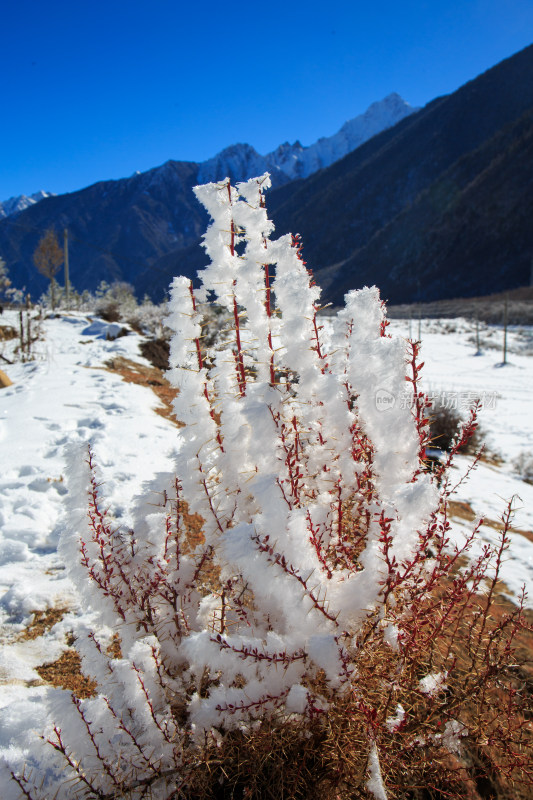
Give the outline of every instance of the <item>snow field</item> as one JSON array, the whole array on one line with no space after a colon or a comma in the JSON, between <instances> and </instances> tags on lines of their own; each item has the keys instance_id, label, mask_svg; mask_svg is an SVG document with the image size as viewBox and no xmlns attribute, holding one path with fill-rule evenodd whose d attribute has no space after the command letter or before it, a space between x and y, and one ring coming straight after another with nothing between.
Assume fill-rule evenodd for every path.
<instances>
[{"instance_id":1,"label":"snow field","mask_svg":"<svg viewBox=\"0 0 533 800\"><path fill-rule=\"evenodd\" d=\"M36 361L6 367L13 384L0 393L0 445L2 456L0 481L0 629L11 641L29 620L31 612L56 606L69 607L73 613L80 614L76 596L56 551L60 531L64 523L66 486L65 453L68 446L77 448L82 459L88 441L96 446L99 462L106 484L106 495L118 524L128 524L129 499L142 492L143 483L152 479L157 472L171 469L170 451L177 446L176 427L153 411L159 402L150 389L124 382L121 377L103 369L106 360L119 355L145 363L138 353L138 336L133 334L111 341L83 333L89 327L87 318L72 316L44 321L45 337ZM41 680L31 667L44 661L37 641L5 645L0 660L0 682ZM46 636L46 660L50 661L51 638ZM58 632L59 642L64 631Z\"/></svg>"},{"instance_id":2,"label":"snow field","mask_svg":"<svg viewBox=\"0 0 533 800\"><path fill-rule=\"evenodd\" d=\"M515 473L513 463L520 453L533 453L533 363L531 347L532 330L528 327L511 329L508 334L508 364L502 366L503 331L496 326L481 326L481 354L476 355L475 324L463 319L451 320L422 320L421 329L422 387L440 402L442 398L463 414L470 399L478 396L484 404L479 415L479 426L489 455L496 455L502 463L492 464L483 460L459 488L453 499L469 504L477 516L496 522L500 519L508 501L514 498L514 528L533 532L533 486L521 480ZM511 533L512 540L502 571L502 578L515 598L525 583L528 594L527 605L533 608L533 541L518 533ZM498 538L498 531L489 525L482 525L479 538L494 544ZM404 320L393 320L389 329L392 333L409 336L409 322ZM457 457L453 473L458 481L471 462L471 457ZM455 517L452 524L457 535L472 529L473 522L466 524ZM411 334L418 336L418 320L412 322Z\"/></svg>"}]
</instances>

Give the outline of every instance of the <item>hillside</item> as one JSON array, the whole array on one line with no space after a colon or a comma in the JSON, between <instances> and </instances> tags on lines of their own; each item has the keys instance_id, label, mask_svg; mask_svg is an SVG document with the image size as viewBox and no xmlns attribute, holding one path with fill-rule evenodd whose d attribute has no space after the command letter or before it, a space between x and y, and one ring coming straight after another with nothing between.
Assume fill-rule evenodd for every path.
<instances>
[{"instance_id":1,"label":"hillside","mask_svg":"<svg viewBox=\"0 0 533 800\"><path fill-rule=\"evenodd\" d=\"M533 205L533 185L528 177L530 171L533 98L533 47L529 47L470 82L451 95L436 100L389 131L384 132L329 168L305 180L274 191L268 204L278 231L298 231L303 237L305 257L317 273L329 300L338 304L347 289L375 282L391 302L438 299L514 288L529 282L533 240L530 222Z\"/></svg>"},{"instance_id":2,"label":"hillside","mask_svg":"<svg viewBox=\"0 0 533 800\"><path fill-rule=\"evenodd\" d=\"M385 296L399 302L415 299L425 301L458 296L473 296L480 292L494 292L529 284L533 246L533 231L530 222L533 211L533 196L529 172L533 157L533 108L517 121L508 125L474 151L465 155L440 175L391 221L374 235L366 245L350 256L340 271L332 300L340 303L344 292L351 288L355 274L361 283L378 282Z\"/></svg>"},{"instance_id":3,"label":"hillside","mask_svg":"<svg viewBox=\"0 0 533 800\"><path fill-rule=\"evenodd\" d=\"M146 173L118 181L103 182L73 194L47 198L20 213L0 221L0 252L7 262L14 282L39 295L47 283L33 268L32 255L42 230L52 225L59 231L69 228L71 278L77 289L95 288L101 280L127 280L139 293L162 299L174 274L194 276L205 260L198 239L206 224L205 214L193 196L192 187L200 180L243 179L266 168L273 172L274 184L267 202L278 233L297 232L303 236L304 254L324 289L323 299L339 306L346 290L375 282L392 304L481 295L529 285L533 250L533 183L529 180L533 137L533 45L479 76L448 96L438 98L419 111L405 116L405 102L388 98L372 114L372 124L358 117L360 130L370 134L377 122L385 128L339 160L343 147L356 146L352 127L348 124L336 135L303 149L299 143L282 146L267 156L259 156L249 145L234 145L203 164L171 161ZM301 173L309 177L289 179ZM401 120L388 128L394 117Z\"/></svg>"},{"instance_id":4,"label":"hillside","mask_svg":"<svg viewBox=\"0 0 533 800\"><path fill-rule=\"evenodd\" d=\"M62 242L62 231L66 226L69 231L69 256L71 281L77 289L93 289L102 281L125 280L135 285L137 274L146 268L147 263L174 248L181 248L196 240L205 226L205 214L193 198L192 187L195 183L198 164L170 161L161 167L122 180L101 182L77 192L48 198L15 216L0 221L0 248L15 286L25 286L35 297L46 288L47 282L34 268L32 257L42 232L49 227L54 227Z\"/></svg>"}]
</instances>

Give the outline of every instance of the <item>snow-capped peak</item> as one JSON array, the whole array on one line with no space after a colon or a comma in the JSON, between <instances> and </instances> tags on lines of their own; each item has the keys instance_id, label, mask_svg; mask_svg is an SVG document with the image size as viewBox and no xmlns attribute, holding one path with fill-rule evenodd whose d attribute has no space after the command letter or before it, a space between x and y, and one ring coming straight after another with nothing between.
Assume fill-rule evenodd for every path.
<instances>
[{"instance_id":1,"label":"snow-capped peak","mask_svg":"<svg viewBox=\"0 0 533 800\"><path fill-rule=\"evenodd\" d=\"M39 191L30 196L22 195L16 197L12 197L5 201L0 203L0 219L16 214L48 197L54 196L53 193L43 191Z\"/></svg>"},{"instance_id":2,"label":"snow-capped peak","mask_svg":"<svg viewBox=\"0 0 533 800\"><path fill-rule=\"evenodd\" d=\"M234 181L245 180L269 170L275 183L284 183L295 178L306 177L320 169L328 166L343 157L380 132L393 126L406 116L418 110L405 101L396 93L392 93L380 101L375 102L362 114L346 122L337 133L330 137L323 137L310 146L303 146L298 140L291 145L287 142L280 145L273 151L264 156L257 153L255 149L248 144L236 144L226 148L212 158L202 163L199 168L198 183L222 180L228 176Z\"/></svg>"}]
</instances>

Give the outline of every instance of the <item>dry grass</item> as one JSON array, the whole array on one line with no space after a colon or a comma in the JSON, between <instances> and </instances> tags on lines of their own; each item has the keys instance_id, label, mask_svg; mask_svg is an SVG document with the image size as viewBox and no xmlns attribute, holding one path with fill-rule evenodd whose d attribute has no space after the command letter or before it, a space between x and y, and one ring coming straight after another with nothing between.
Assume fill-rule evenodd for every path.
<instances>
[{"instance_id":1,"label":"dry grass","mask_svg":"<svg viewBox=\"0 0 533 800\"><path fill-rule=\"evenodd\" d=\"M187 796L188 800L338 800L367 800L369 740L373 728L379 747L381 768L389 800L486 800L532 800L531 787L501 775L497 766L500 755L498 748L480 746L480 730L486 720L477 718L477 699L465 697L461 669L444 695L434 702L417 690L419 678L429 670L423 659L402 665L410 672L399 684L392 704L391 681L398 672L398 658L389 646L370 638L358 660L358 675L346 697L334 699L328 713L305 725L288 716L275 720L263 720L250 732L235 731L226 736L221 746L208 746L201 763L197 764ZM472 733L458 753L450 753L439 738L438 718L443 709L467 722ZM383 723L394 713L398 701L406 709L408 722L404 728L390 732ZM529 656L533 653L533 634L528 634L517 646L517 656L523 645ZM528 671L520 673L520 680L533 690L531 661ZM312 689L328 697L328 689L318 680ZM466 666L469 660L465 648L457 656ZM494 688L494 711L503 710ZM511 606L501 603L498 614L504 615ZM503 714L500 718L503 733L507 722ZM492 733L498 722L486 725Z\"/></svg>"},{"instance_id":2,"label":"dry grass","mask_svg":"<svg viewBox=\"0 0 533 800\"><path fill-rule=\"evenodd\" d=\"M7 341L18 337L19 333L14 327L7 325L2 325L0 328L0 341Z\"/></svg>"},{"instance_id":3,"label":"dry grass","mask_svg":"<svg viewBox=\"0 0 533 800\"><path fill-rule=\"evenodd\" d=\"M469 522L479 519L479 517L468 503L463 501L448 501L448 509L450 517L464 521ZM514 526L510 526L509 530L510 534L518 534L533 542L533 532L528 530L518 528ZM499 521L484 517L483 524L497 531L501 531L501 520Z\"/></svg>"},{"instance_id":4,"label":"dry grass","mask_svg":"<svg viewBox=\"0 0 533 800\"><path fill-rule=\"evenodd\" d=\"M43 611L36 610L32 612L33 618L31 622L20 636L21 640L33 640L43 635L62 619L69 610L65 607L59 607L55 608L49 608Z\"/></svg>"},{"instance_id":5,"label":"dry grass","mask_svg":"<svg viewBox=\"0 0 533 800\"><path fill-rule=\"evenodd\" d=\"M81 699L96 695L97 684L82 673L81 666L81 658L75 649L69 648L55 662L49 663L36 667L36 671L45 682L55 687L58 687L72 691L75 696Z\"/></svg>"},{"instance_id":6,"label":"dry grass","mask_svg":"<svg viewBox=\"0 0 533 800\"><path fill-rule=\"evenodd\" d=\"M37 672L45 683L72 691L74 695L81 699L95 695L97 684L83 674L81 667L81 659L74 646L76 640L70 634L67 639L68 647L56 661L46 663L35 668ZM18 638L23 641L34 640L48 632L56 624L62 620L69 610L65 607L53 607L42 611L33 611L33 619ZM120 639L116 634L109 649L109 655L116 659L121 657Z\"/></svg>"},{"instance_id":7,"label":"dry grass","mask_svg":"<svg viewBox=\"0 0 533 800\"><path fill-rule=\"evenodd\" d=\"M151 388L164 406L155 408L156 413L170 420L178 427L184 426L175 416L172 403L178 391L171 386L164 376L162 370L154 366L150 367L139 364L123 357L117 357L106 362L105 369L120 375L125 381Z\"/></svg>"},{"instance_id":8,"label":"dry grass","mask_svg":"<svg viewBox=\"0 0 533 800\"><path fill-rule=\"evenodd\" d=\"M95 695L96 684L82 673L80 656L73 647L74 641L72 636L67 640L68 648L55 662L46 663L35 668L37 672L44 682L53 686L71 690L79 699ZM34 640L48 632L55 625L62 620L69 610L65 607L52 607L43 611L37 610L32 612L34 618L18 638L23 641Z\"/></svg>"}]
</instances>

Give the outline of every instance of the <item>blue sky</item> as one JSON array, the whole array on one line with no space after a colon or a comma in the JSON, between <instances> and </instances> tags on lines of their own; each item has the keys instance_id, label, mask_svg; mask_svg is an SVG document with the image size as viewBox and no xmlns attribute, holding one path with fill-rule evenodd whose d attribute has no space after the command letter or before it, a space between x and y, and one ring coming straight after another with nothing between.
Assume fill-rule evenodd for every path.
<instances>
[{"instance_id":1,"label":"blue sky","mask_svg":"<svg viewBox=\"0 0 533 800\"><path fill-rule=\"evenodd\" d=\"M155 0L58 1L19 0L4 4L0 34L2 89L0 93L0 200L42 189L59 193L78 189L100 180L124 177L159 165L169 159L202 161L234 142L247 142L264 154L286 140L310 144L319 137L333 134L347 120L364 111L370 103L396 91L413 105L421 105L456 88L533 41L533 0L399 0L295 2L277 0L240 2Z\"/></svg>"}]
</instances>

